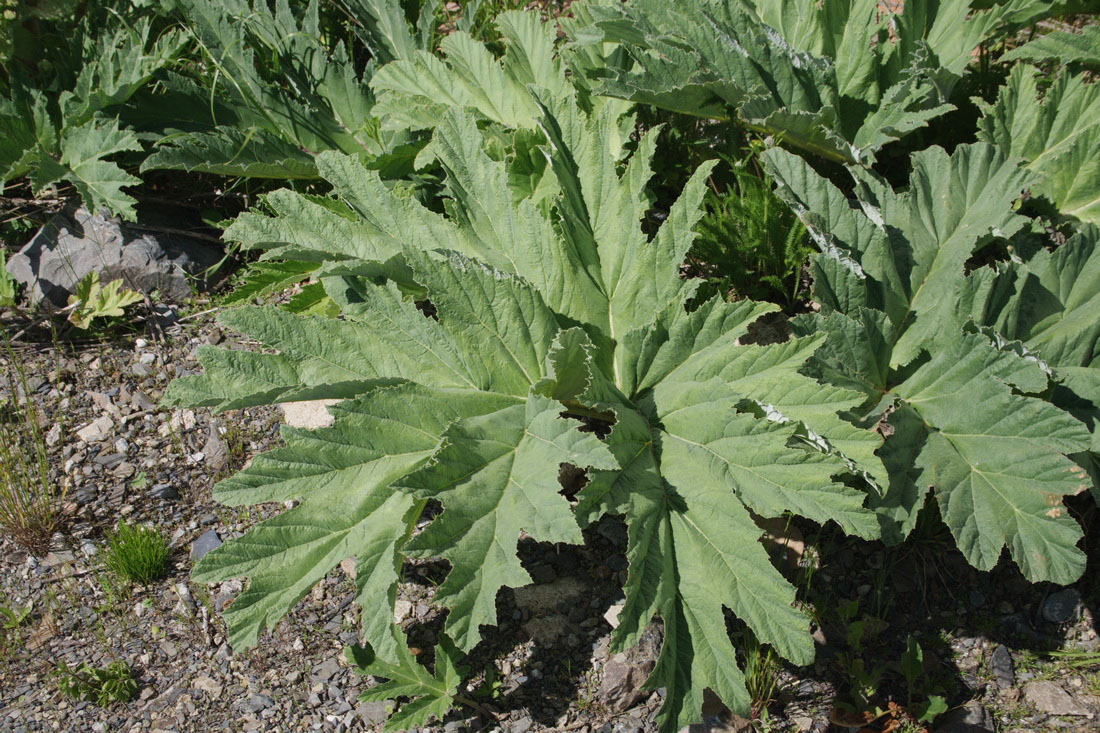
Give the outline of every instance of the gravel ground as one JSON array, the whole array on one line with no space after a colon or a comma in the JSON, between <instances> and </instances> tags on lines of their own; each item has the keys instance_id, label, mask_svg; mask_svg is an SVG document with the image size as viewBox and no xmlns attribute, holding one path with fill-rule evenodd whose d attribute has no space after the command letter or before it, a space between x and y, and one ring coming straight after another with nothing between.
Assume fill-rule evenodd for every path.
<instances>
[{"instance_id":1,"label":"gravel ground","mask_svg":"<svg viewBox=\"0 0 1100 733\"><path fill-rule=\"evenodd\" d=\"M358 694L373 682L346 667L341 649L357 641L358 609L352 602L354 567L350 560L334 571L254 649L232 652L217 612L242 589L239 580L208 587L188 582L193 554L283 510L280 504L236 510L212 502L211 487L257 453L279 443L280 411L271 407L212 416L208 411L158 408L157 403L170 379L195 371L194 348L205 343L245 347L220 332L206 313L139 334L114 334L99 343L21 346L18 351L44 419L55 481L67 487L68 527L45 558L34 559L0 536L0 607L34 606L25 624L0 632L0 731L376 730L385 716L386 704L358 702ZM772 530L780 542L775 560L799 587L814 622L818 659L806 669L774 665L774 688L751 721L731 717L708 700L706 730L839 731L843 706L887 710L891 700L912 711L934 694L952 709L937 719L937 730L958 731L1100 730L1100 646L1094 618L1100 594L1096 577L1097 512L1085 496L1077 498L1092 550L1085 578L1073 589L1028 584L1008 562L987 574L969 568L934 522L898 548L847 539L831 528L802 523ZM511 731L574 730L607 733L652 732L661 692L638 692L660 647L661 629L653 625L637 649L612 655L607 646L625 578L625 525L613 517L588 529L582 548L521 541L521 555L536 583L499 595L499 628L471 653L468 695L481 703L482 711L458 708L430 731ZM103 568L104 533L120 519L157 527L172 545L170 576L148 587L128 586ZM60 661L105 666L116 659L131 665L140 687L133 700L104 708L63 698L51 673ZM433 588L447 572L438 562L409 563L394 612L415 646L430 648L443 619L431 603ZM924 655L910 696L899 663L910 636L920 643ZM1076 650L1076 657L1056 658L1044 653L1054 649ZM881 731L895 718L887 714L868 726Z\"/></svg>"}]
</instances>

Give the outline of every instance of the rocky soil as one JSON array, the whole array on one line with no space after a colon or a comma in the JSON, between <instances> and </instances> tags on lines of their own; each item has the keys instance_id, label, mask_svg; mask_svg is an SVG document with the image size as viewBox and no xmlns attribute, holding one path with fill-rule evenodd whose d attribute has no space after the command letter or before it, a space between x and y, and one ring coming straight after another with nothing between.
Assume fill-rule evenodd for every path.
<instances>
[{"instance_id":1,"label":"rocky soil","mask_svg":"<svg viewBox=\"0 0 1100 733\"><path fill-rule=\"evenodd\" d=\"M168 381L197 369L193 350L206 342L248 348L220 332L201 301L183 318L167 308L140 333L111 333L92 343L17 343L17 354L29 376L31 397L41 409L56 483L67 487L68 525L46 558L36 559L0 536L0 607L34 607L22 626L0 630L0 731L379 730L387 704L358 702L358 693L375 682L348 669L341 650L357 641L358 609L352 602L354 563L344 562L253 650L230 650L218 612L242 589L239 580L208 588L188 581L193 558L283 509L280 504L245 510L220 506L211 499L211 487L257 453L278 444L282 413L270 407L223 414L158 407ZM818 642L817 661L808 668L767 665L766 656L746 654L766 670L751 678L759 700L752 720L733 718L708 700L706 730L836 731L859 728L920 731L910 714L936 695L947 709L933 727L946 731L1100 730L1100 638L1096 635L1098 514L1085 496L1074 505L1088 531L1091 567L1074 589L1028 584L1007 561L989 574L975 571L954 551L942 525L925 521L910 540L896 548L844 538L839 532L805 523L770 528L777 562L799 587ZM608 647L625 577L625 526L613 517L588 529L586 546L571 547L521 542L521 552L535 584L501 593L497 605L502 624L472 653L467 693L481 708L458 708L430 731L580 731L620 733L653 731L662 691L640 691L661 643L661 628L651 626L638 648L616 655ZM104 535L120 519L159 528L172 547L170 577L148 587L130 586L104 569ZM59 662L105 666L116 659L131 665L140 687L133 700L104 708L63 698L51 673ZM394 613L416 646L429 648L443 620L430 600L447 567L421 561L407 565ZM900 665L910 637L923 653L910 688ZM731 629L744 648L752 645L731 617Z\"/></svg>"}]
</instances>

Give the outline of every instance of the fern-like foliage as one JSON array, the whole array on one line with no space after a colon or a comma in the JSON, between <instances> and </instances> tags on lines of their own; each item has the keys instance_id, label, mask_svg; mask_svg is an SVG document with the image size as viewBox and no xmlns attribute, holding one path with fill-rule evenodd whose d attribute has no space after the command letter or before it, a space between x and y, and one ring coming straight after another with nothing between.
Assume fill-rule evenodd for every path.
<instances>
[{"instance_id":1,"label":"fern-like foliage","mask_svg":"<svg viewBox=\"0 0 1100 733\"><path fill-rule=\"evenodd\" d=\"M890 474L889 491L873 504L887 521L886 539L898 541L910 531L929 491L962 552L976 568L992 569L1006 546L1028 579L1070 583L1084 571L1085 556L1077 546L1082 530L1062 505L1062 496L1080 493L1091 484L1085 465L1095 465L1096 424L1098 308L1096 230L1090 227L1051 255L1043 251L1029 260L981 267L967 275L972 254L996 237L1006 238L1022 231L1029 221L1013 212L1011 205L1036 178L995 146L983 143L960 146L950 155L935 147L915 155L907 193L898 193L866 175L859 189L859 209L798 157L775 149L763 155L791 205L800 215L823 252L814 259L815 298L822 307L821 316L799 322L800 330L829 334L825 345L805 371L833 384L860 390L866 396L856 420L890 435L879 452Z\"/></svg>"},{"instance_id":2,"label":"fern-like foliage","mask_svg":"<svg viewBox=\"0 0 1100 733\"><path fill-rule=\"evenodd\" d=\"M714 286L724 292L730 289L740 297L778 301L789 308L796 303L802 290L802 269L812 251L807 241L806 231L796 216L772 190L772 182L748 169L750 159L736 161L722 156L729 167L731 182L722 189L715 185L705 198L707 213L697 226L699 234L691 253Z\"/></svg>"},{"instance_id":3,"label":"fern-like foliage","mask_svg":"<svg viewBox=\"0 0 1100 733\"><path fill-rule=\"evenodd\" d=\"M534 89L533 123L554 181L554 193L538 204L507 162L490 157L496 135L462 107L444 111L428 147L445 173L446 206L442 215L395 191L353 157L324 152L316 161L336 197L323 201L285 192L272 197L274 215L245 214L227 232L277 256L322 263L314 273L341 311L339 320L305 317L270 308L241 308L222 315L222 324L255 338L278 354L203 349L204 374L174 382L168 401L227 409L294 399L337 398L332 426L313 431L285 429L286 446L263 455L215 489L218 500L235 505L294 499L302 503L209 554L195 569L195 579L208 582L247 575L250 585L225 614L233 644L251 645L339 561L355 555L364 634L372 649L356 656L369 673L392 681L378 695L416 697L393 726L419 725L448 707L460 683L454 665L495 622L497 590L531 582L515 552L521 531L539 541L581 543L580 529L607 513L624 515L629 526L627 600L612 642L618 648L633 644L655 616L664 621L664 647L646 687L666 689L661 728L670 732L699 719L703 690L710 687L733 709L746 711L750 700L727 633L727 608L784 657L803 665L814 656L806 617L794 607L795 589L771 566L754 519L792 512L866 538L878 535L878 522L857 484L887 475L874 453L882 438L843 421L838 414L864 401L860 391L822 384L800 372L824 341L818 335L765 346L740 344L750 323L775 306L711 299L688 312L698 282L681 279L678 268L692 244L710 165L698 169L652 238L640 227L650 203L646 190L659 129L629 145L614 104L583 111L572 95ZM453 567L434 599L449 610L433 676L416 664L391 622L398 567L409 556L446 558ZM573 503L559 493L558 472L563 462L587 469L590 481ZM427 500L439 501L444 511L416 537L411 531ZM605 440L579 429L582 418L612 424Z\"/></svg>"}]
</instances>

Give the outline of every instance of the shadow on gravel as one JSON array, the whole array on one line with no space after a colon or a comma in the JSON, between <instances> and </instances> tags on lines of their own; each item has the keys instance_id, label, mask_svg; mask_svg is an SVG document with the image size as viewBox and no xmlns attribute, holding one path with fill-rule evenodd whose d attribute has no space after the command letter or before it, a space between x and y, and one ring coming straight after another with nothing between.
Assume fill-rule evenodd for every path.
<instances>
[{"instance_id":1,"label":"shadow on gravel","mask_svg":"<svg viewBox=\"0 0 1100 733\"><path fill-rule=\"evenodd\" d=\"M1100 717L1100 670L1099 585L1100 514L1089 497L1076 497L1067 504L1085 529L1089 566L1081 580L1070 588L1027 582L1007 556L989 573L968 565L932 506L909 539L894 547L846 538L838 529L797 522L804 548L783 567L811 619L817 654L814 664L804 668L774 664L774 690L768 695L767 667L749 680L767 699L752 711L758 725L782 730L845 731L839 721L874 731L911 723L950 733L1057 727L1088 730ZM458 707L447 716L445 730L577 729L589 724L593 731L651 730L660 694L637 692L660 649L660 626L652 626L640 648L622 656L609 653L607 642L625 579L625 524L609 516L585 531L586 544L579 547L520 540L520 557L535 583L519 589L503 589L497 596L498 626L482 628L483 638L467 659L469 687L462 692L485 710ZM433 608L405 624L412 645L428 656L446 616ZM447 563L407 564L405 581L430 588L446 577ZM1056 657L1048 653L1068 650L1094 653L1091 657ZM708 723L729 719L717 708Z\"/></svg>"}]
</instances>

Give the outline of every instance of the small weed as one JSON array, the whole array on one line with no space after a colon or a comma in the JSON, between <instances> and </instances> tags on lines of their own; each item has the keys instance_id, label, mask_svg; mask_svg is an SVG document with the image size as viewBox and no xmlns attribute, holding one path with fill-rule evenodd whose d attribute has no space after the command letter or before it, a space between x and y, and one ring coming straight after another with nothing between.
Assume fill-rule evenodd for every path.
<instances>
[{"instance_id":1,"label":"small weed","mask_svg":"<svg viewBox=\"0 0 1100 733\"><path fill-rule=\"evenodd\" d=\"M1082 668L1087 667L1100 666L1100 652L1082 650L1080 649L1069 649L1071 650L1053 651L1048 653L1047 655L1073 668Z\"/></svg>"},{"instance_id":2,"label":"small weed","mask_svg":"<svg viewBox=\"0 0 1100 733\"><path fill-rule=\"evenodd\" d=\"M33 609L33 602L29 602L24 608L0 606L0 627L6 630L14 630L22 626L29 617Z\"/></svg>"},{"instance_id":3,"label":"small weed","mask_svg":"<svg viewBox=\"0 0 1100 733\"><path fill-rule=\"evenodd\" d=\"M0 402L0 527L18 544L32 554L42 556L48 552L51 537L61 522L60 506L65 496L64 488L59 490L51 479L49 458L37 408L31 398L26 375L6 336L4 342L8 364L4 379L8 397L7 402Z\"/></svg>"},{"instance_id":4,"label":"small weed","mask_svg":"<svg viewBox=\"0 0 1100 733\"><path fill-rule=\"evenodd\" d=\"M743 655L745 683L750 696L752 711L755 717L765 710L775 700L780 669L779 659L771 647L761 644L749 629L745 628L738 636L736 645Z\"/></svg>"},{"instance_id":5,"label":"small weed","mask_svg":"<svg viewBox=\"0 0 1100 733\"><path fill-rule=\"evenodd\" d=\"M7 270L5 262L6 258L6 253L0 249L0 308L14 306L16 302L16 291L15 282Z\"/></svg>"},{"instance_id":6,"label":"small weed","mask_svg":"<svg viewBox=\"0 0 1100 733\"><path fill-rule=\"evenodd\" d=\"M494 667L490 666L485 672L484 681L471 693L475 700L486 701L497 699L502 695L503 683L499 675Z\"/></svg>"},{"instance_id":7,"label":"small weed","mask_svg":"<svg viewBox=\"0 0 1100 733\"><path fill-rule=\"evenodd\" d=\"M730 174L728 185L721 187L712 179L712 188L706 196L706 214L698 225L699 237L693 246L692 255L707 266L707 282L723 291L733 290L737 296L760 300L771 300L789 308L795 307L802 289L802 268L811 253L805 229L794 213L772 190L772 184L755 163L754 153L750 152L739 161L723 156Z\"/></svg>"},{"instance_id":8,"label":"small weed","mask_svg":"<svg viewBox=\"0 0 1100 733\"><path fill-rule=\"evenodd\" d=\"M125 307L141 301L142 297L139 293L121 287L123 280L117 279L101 286L98 271L92 271L76 285L74 294L69 297L69 321L81 330L90 330L93 319L104 318L110 322L123 316Z\"/></svg>"},{"instance_id":9,"label":"small weed","mask_svg":"<svg viewBox=\"0 0 1100 733\"><path fill-rule=\"evenodd\" d=\"M583 712L593 709L598 703L599 690L598 673L594 668L589 668L582 676L580 682L580 687L576 703L577 709Z\"/></svg>"},{"instance_id":10,"label":"small weed","mask_svg":"<svg viewBox=\"0 0 1100 733\"><path fill-rule=\"evenodd\" d=\"M108 538L107 567L118 576L140 584L146 585L165 576L169 549L161 535L156 529L141 527L132 527L122 521L113 535Z\"/></svg>"},{"instance_id":11,"label":"small weed","mask_svg":"<svg viewBox=\"0 0 1100 733\"><path fill-rule=\"evenodd\" d=\"M121 661L116 661L103 668L96 668L84 663L75 668L69 667L65 662L61 662L54 672L60 691L70 699L91 701L103 708L114 702L128 702L137 690L137 684L129 667Z\"/></svg>"},{"instance_id":12,"label":"small weed","mask_svg":"<svg viewBox=\"0 0 1100 733\"><path fill-rule=\"evenodd\" d=\"M226 461L225 465L214 478L215 483L235 473L243 467L249 456L250 452L246 433L232 421L222 427L220 433L226 448Z\"/></svg>"}]
</instances>

